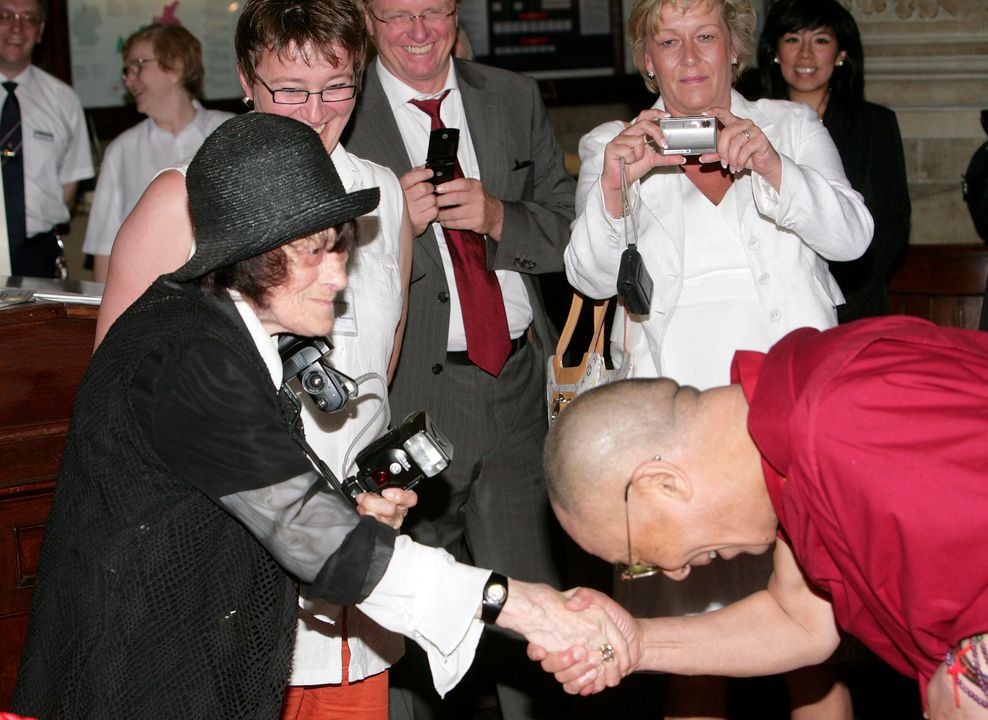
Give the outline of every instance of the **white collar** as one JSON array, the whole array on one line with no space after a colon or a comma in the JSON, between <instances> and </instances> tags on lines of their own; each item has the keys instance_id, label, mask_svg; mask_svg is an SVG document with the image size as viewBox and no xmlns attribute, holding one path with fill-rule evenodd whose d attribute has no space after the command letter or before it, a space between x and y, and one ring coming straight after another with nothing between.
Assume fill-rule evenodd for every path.
<instances>
[{"instance_id":1,"label":"white collar","mask_svg":"<svg viewBox=\"0 0 988 720\"><path fill-rule=\"evenodd\" d=\"M453 62L450 60L449 70L443 86L438 92L431 94L425 94L418 91L408 85L385 68L379 58L374 60L380 82L393 111L408 104L411 99L428 99L437 97L447 90L460 92Z\"/></svg>"},{"instance_id":2,"label":"white collar","mask_svg":"<svg viewBox=\"0 0 988 720\"><path fill-rule=\"evenodd\" d=\"M230 296L268 370L275 388L280 388L283 380L283 365L277 347L277 339L266 332L259 318L249 303L236 291L230 291Z\"/></svg>"}]
</instances>

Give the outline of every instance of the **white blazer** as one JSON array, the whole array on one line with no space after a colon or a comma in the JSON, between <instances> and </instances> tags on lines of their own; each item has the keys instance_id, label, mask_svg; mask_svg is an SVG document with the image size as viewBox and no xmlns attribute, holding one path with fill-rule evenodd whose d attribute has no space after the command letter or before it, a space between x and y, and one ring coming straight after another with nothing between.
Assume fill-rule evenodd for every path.
<instances>
[{"instance_id":1,"label":"white blazer","mask_svg":"<svg viewBox=\"0 0 988 720\"><path fill-rule=\"evenodd\" d=\"M807 326L822 329L836 325L835 307L845 300L825 261L857 259L867 248L873 235L873 220L860 195L851 188L830 135L809 106L776 99L750 102L732 90L731 113L752 120L763 132L783 159L782 187L778 193L761 177L746 170L737 180L751 180L734 188L744 248L759 299L775 341L797 328ZM678 166L655 168L628 188L632 214L636 218L640 252L655 284L649 316L631 315L628 339L635 377L660 376L659 347L681 292L686 241ZM612 121L596 127L579 141L581 163L576 206L578 212L564 256L567 277L572 286L589 297L604 298L614 296L619 259L625 245L624 219L611 216L605 208L600 182L605 145L626 126L620 121ZM623 308L618 309L611 346L620 351L624 338ZM664 109L661 97L654 107Z\"/></svg>"}]
</instances>

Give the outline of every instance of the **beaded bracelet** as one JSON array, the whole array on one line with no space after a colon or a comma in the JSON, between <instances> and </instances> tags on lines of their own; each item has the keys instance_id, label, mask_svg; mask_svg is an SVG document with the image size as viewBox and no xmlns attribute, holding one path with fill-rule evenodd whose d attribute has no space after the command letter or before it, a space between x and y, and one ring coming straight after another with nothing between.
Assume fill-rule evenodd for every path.
<instances>
[{"instance_id":1,"label":"beaded bracelet","mask_svg":"<svg viewBox=\"0 0 988 720\"><path fill-rule=\"evenodd\" d=\"M984 642L986 636L979 634L963 640L954 648L948 649L945 658L946 671L953 677L954 693L956 706L960 708L960 701L959 688L974 701L983 708L988 709L988 643ZM959 681L959 676L963 677L980 691L980 695L970 688L967 683Z\"/></svg>"}]
</instances>

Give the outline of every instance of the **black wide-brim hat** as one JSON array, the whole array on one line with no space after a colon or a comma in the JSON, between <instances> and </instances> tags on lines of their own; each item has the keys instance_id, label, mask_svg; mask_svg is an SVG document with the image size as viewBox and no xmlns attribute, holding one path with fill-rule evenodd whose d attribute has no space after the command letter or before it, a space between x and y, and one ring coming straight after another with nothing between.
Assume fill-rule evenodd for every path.
<instances>
[{"instance_id":1,"label":"black wide-brim hat","mask_svg":"<svg viewBox=\"0 0 988 720\"><path fill-rule=\"evenodd\" d=\"M363 215L378 206L380 192L376 187L347 193L331 160L319 137L311 128L294 119L252 111L226 121L205 140L186 171L186 184L196 245L195 253L188 262L172 274L172 279L180 281L195 279L218 269L264 253L294 240L305 237Z\"/></svg>"}]
</instances>

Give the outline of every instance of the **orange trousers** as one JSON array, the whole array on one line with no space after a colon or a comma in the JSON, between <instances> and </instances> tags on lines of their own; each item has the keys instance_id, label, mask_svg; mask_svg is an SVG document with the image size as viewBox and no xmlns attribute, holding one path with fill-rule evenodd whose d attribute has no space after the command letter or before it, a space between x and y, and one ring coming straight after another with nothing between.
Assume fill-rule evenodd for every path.
<instances>
[{"instance_id":1,"label":"orange trousers","mask_svg":"<svg viewBox=\"0 0 988 720\"><path fill-rule=\"evenodd\" d=\"M343 670L342 683L311 686L288 686L280 720L388 720L388 670L351 684L348 678L350 655L348 644L344 638L342 658Z\"/></svg>"}]
</instances>

